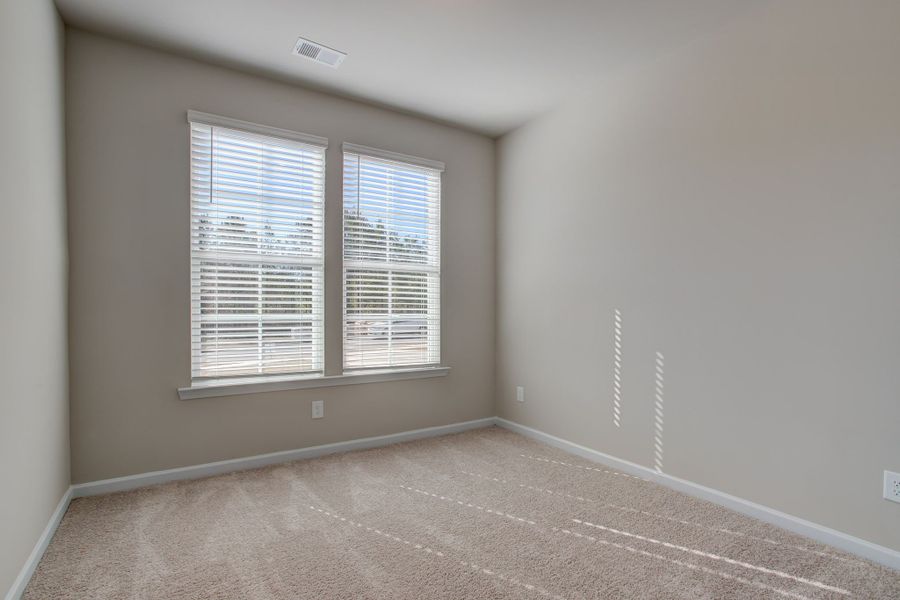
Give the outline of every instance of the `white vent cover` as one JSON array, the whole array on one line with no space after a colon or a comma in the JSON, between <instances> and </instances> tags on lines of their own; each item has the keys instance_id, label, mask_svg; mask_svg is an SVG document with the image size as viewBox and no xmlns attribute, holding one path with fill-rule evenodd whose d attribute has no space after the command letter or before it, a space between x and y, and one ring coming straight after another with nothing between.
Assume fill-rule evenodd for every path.
<instances>
[{"instance_id":1,"label":"white vent cover","mask_svg":"<svg viewBox=\"0 0 900 600\"><path fill-rule=\"evenodd\" d=\"M293 54L324 64L333 68L338 68L346 56L346 53L341 52L304 38L299 38L293 49Z\"/></svg>"}]
</instances>

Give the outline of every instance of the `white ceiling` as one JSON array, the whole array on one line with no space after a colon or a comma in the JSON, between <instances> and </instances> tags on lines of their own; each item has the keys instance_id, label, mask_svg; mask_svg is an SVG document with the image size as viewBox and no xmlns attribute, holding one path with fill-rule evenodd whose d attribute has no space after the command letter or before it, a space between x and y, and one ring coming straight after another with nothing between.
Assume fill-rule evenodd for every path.
<instances>
[{"instance_id":1,"label":"white ceiling","mask_svg":"<svg viewBox=\"0 0 900 600\"><path fill-rule=\"evenodd\" d=\"M143 0L55 0L64 20L71 25L109 34L444 121L491 135L503 134L553 106L579 86L629 64L649 59L712 30L760 0ZM350 54L338 71L293 55L290 51L300 35Z\"/></svg>"}]
</instances>

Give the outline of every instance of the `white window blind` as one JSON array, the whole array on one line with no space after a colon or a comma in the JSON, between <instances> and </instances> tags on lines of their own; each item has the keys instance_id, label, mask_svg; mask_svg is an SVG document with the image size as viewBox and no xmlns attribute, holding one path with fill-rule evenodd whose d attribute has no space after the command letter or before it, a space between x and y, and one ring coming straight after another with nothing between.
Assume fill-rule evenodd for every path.
<instances>
[{"instance_id":1,"label":"white window blind","mask_svg":"<svg viewBox=\"0 0 900 600\"><path fill-rule=\"evenodd\" d=\"M442 164L345 144L343 182L343 364L345 370L379 369L440 364L440 209Z\"/></svg>"},{"instance_id":2,"label":"white window blind","mask_svg":"<svg viewBox=\"0 0 900 600\"><path fill-rule=\"evenodd\" d=\"M193 112L188 114L191 127L191 309L192 379L283 374L314 374L323 372L323 229L325 140Z\"/></svg>"}]
</instances>

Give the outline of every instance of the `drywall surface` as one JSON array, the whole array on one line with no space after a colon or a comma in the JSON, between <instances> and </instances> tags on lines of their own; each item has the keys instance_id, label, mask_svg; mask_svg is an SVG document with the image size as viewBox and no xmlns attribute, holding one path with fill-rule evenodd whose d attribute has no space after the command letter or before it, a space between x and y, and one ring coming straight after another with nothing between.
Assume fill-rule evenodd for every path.
<instances>
[{"instance_id":1,"label":"drywall surface","mask_svg":"<svg viewBox=\"0 0 900 600\"><path fill-rule=\"evenodd\" d=\"M51 0L15 1L0 3L0 129L4 133L0 137L0 279L4 288L0 300L0 379L3 383L0 408L0 595L5 595L32 550L69 483L66 299L66 224L64 134L63 27Z\"/></svg>"},{"instance_id":2,"label":"drywall surface","mask_svg":"<svg viewBox=\"0 0 900 600\"><path fill-rule=\"evenodd\" d=\"M900 549L900 505L882 500L882 470L900 470L900 71L899 3L890 1L804 1L765 3L726 29L617 78L498 141L498 415L567 439L896 549ZM516 385L525 386L525 403L516 402ZM621 318L616 348L616 310Z\"/></svg>"},{"instance_id":3,"label":"drywall surface","mask_svg":"<svg viewBox=\"0 0 900 600\"><path fill-rule=\"evenodd\" d=\"M68 146L70 161L71 359L73 482L81 482L296 448L493 416L494 364L494 141L488 138L386 110L71 29L67 34ZM341 143L345 141L444 161L442 221L443 362L452 369L448 377L181 401L175 389L190 384L189 257L189 147L188 108L329 138L326 181L326 373L341 372ZM325 419L310 420L310 401L325 400Z\"/></svg>"}]
</instances>

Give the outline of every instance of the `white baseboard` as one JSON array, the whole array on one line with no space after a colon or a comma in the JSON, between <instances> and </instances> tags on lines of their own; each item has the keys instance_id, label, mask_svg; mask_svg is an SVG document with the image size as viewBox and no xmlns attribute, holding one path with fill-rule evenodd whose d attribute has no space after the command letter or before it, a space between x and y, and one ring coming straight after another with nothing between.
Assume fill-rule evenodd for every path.
<instances>
[{"instance_id":1,"label":"white baseboard","mask_svg":"<svg viewBox=\"0 0 900 600\"><path fill-rule=\"evenodd\" d=\"M900 552L779 511L702 485L678 478L629 461L623 460L497 416L496 424L502 427L594 462L603 464L628 474L646 479L687 494L719 505L867 559L900 571Z\"/></svg>"},{"instance_id":2,"label":"white baseboard","mask_svg":"<svg viewBox=\"0 0 900 600\"><path fill-rule=\"evenodd\" d=\"M302 459L306 459L334 453L371 448L424 438L440 436L493 425L495 421L494 416L476 420L347 441L222 461L127 476L72 485L74 498L82 497L134 489L171 481L201 478L226 473L250 469Z\"/></svg>"},{"instance_id":3,"label":"white baseboard","mask_svg":"<svg viewBox=\"0 0 900 600\"><path fill-rule=\"evenodd\" d=\"M72 498L72 487L70 486L64 493L33 549L5 597L5 600L18 600L24 592L30 580L64 515Z\"/></svg>"}]
</instances>

